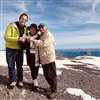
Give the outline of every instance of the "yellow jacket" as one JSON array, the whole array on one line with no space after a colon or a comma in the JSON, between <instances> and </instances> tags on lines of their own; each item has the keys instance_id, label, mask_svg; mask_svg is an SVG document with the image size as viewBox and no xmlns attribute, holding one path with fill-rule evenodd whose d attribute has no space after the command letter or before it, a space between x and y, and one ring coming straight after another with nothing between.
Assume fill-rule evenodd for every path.
<instances>
[{"instance_id":1,"label":"yellow jacket","mask_svg":"<svg viewBox=\"0 0 100 100\"><path fill-rule=\"evenodd\" d=\"M20 35L17 25L14 23L10 23L7 27L5 33L4 40L5 38L5 44L7 48L18 49L20 49L21 48L19 44L18 43L18 39ZM26 28L25 26L24 33L26 33Z\"/></svg>"}]
</instances>

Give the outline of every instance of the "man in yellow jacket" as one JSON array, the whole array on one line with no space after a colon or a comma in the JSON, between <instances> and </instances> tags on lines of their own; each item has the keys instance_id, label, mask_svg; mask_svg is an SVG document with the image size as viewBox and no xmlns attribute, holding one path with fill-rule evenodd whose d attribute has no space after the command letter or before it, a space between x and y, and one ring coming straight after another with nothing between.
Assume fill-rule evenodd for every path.
<instances>
[{"instance_id":1,"label":"man in yellow jacket","mask_svg":"<svg viewBox=\"0 0 100 100\"><path fill-rule=\"evenodd\" d=\"M8 70L10 82L9 86L11 87L9 88L13 88L16 84L17 81L17 84L19 87L23 87L23 67L22 69L23 61L23 50L21 45L25 42L26 27L25 25L28 19L28 15L26 13L22 13L19 18L19 21L18 22L10 23L7 27L5 33L4 40L5 38L6 53L6 59L8 66ZM15 62L16 64L17 71L17 75L16 77Z\"/></svg>"}]
</instances>

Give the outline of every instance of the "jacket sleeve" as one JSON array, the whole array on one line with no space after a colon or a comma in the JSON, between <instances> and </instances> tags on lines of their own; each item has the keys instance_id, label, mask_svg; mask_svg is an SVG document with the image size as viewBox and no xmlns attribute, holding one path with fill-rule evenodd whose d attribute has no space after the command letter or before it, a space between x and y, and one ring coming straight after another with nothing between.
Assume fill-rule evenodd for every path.
<instances>
[{"instance_id":1,"label":"jacket sleeve","mask_svg":"<svg viewBox=\"0 0 100 100\"><path fill-rule=\"evenodd\" d=\"M14 32L14 27L12 23L10 23L7 27L5 33L4 39L7 41L12 42L17 42L19 37L18 34L17 36L15 32L14 34L15 30Z\"/></svg>"},{"instance_id":2,"label":"jacket sleeve","mask_svg":"<svg viewBox=\"0 0 100 100\"><path fill-rule=\"evenodd\" d=\"M39 40L33 40L36 46L39 47L47 47L54 43L54 39L52 35L51 34L47 34L43 39Z\"/></svg>"}]
</instances>

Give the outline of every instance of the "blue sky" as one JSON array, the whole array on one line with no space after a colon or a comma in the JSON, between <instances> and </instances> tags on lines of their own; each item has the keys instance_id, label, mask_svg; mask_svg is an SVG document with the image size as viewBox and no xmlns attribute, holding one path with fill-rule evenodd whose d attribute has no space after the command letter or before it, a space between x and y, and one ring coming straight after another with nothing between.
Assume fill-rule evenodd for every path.
<instances>
[{"instance_id":1,"label":"blue sky","mask_svg":"<svg viewBox=\"0 0 100 100\"><path fill-rule=\"evenodd\" d=\"M60 49L75 48L100 48L100 0L0 0L0 48L4 48L4 42L3 37L6 26L11 22L17 21L19 16L22 12L25 12L29 14L29 20L27 24L28 25L32 24L30 23L34 23L38 24L42 22L43 23L47 24L47 25L49 29L53 34L55 38L55 47Z\"/></svg>"}]
</instances>

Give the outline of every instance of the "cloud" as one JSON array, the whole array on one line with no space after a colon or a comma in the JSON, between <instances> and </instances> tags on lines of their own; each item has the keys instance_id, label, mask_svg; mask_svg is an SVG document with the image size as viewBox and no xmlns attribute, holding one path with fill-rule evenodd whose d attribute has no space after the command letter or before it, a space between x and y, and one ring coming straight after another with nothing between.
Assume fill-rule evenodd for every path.
<instances>
[{"instance_id":1,"label":"cloud","mask_svg":"<svg viewBox=\"0 0 100 100\"><path fill-rule=\"evenodd\" d=\"M45 6L42 1L43 0L38 0L36 4L37 8L39 11L39 12L43 13L45 9L44 6Z\"/></svg>"},{"instance_id":2,"label":"cloud","mask_svg":"<svg viewBox=\"0 0 100 100\"><path fill-rule=\"evenodd\" d=\"M29 0L30 1L22 0L23 1L17 0L2 0L1 4L2 2L2 8L3 12L7 12L5 13L12 12L18 12L16 13L24 12L28 12L28 6L32 5L31 4L31 1ZM11 5L12 4L14 5Z\"/></svg>"},{"instance_id":3,"label":"cloud","mask_svg":"<svg viewBox=\"0 0 100 100\"><path fill-rule=\"evenodd\" d=\"M71 1L67 0L69 1L65 1L67 5L68 2L68 6L61 6L59 7L61 14L61 16L58 16L61 18L61 22L64 23L69 22L73 24L77 23L81 23L79 24L84 23L100 23L100 16L97 15L100 13L100 12L97 12L96 9L99 8L100 8L100 6L96 6L100 3L100 0L77 0L79 1L75 0L75 2L72 2L72 0Z\"/></svg>"},{"instance_id":4,"label":"cloud","mask_svg":"<svg viewBox=\"0 0 100 100\"><path fill-rule=\"evenodd\" d=\"M87 47L91 46L92 47L96 47L96 46L100 47L99 45L100 43L100 34L97 33L95 34L81 35L82 34L78 35L73 34L75 35L70 34L72 35L66 35L68 34L56 36L55 35L56 45L58 48L60 47L64 47L62 48L66 47L64 48L73 47L77 47L75 48L80 47ZM95 45L93 44L99 44L97 45L93 46Z\"/></svg>"},{"instance_id":5,"label":"cloud","mask_svg":"<svg viewBox=\"0 0 100 100\"><path fill-rule=\"evenodd\" d=\"M93 1L92 10L95 11L97 4L100 3L100 0L95 0Z\"/></svg>"},{"instance_id":6,"label":"cloud","mask_svg":"<svg viewBox=\"0 0 100 100\"><path fill-rule=\"evenodd\" d=\"M28 8L29 2L25 1L22 0L22 1L15 2L14 5L16 8L22 12L28 12Z\"/></svg>"},{"instance_id":7,"label":"cloud","mask_svg":"<svg viewBox=\"0 0 100 100\"><path fill-rule=\"evenodd\" d=\"M0 31L3 33L5 29L9 22L13 22L18 20L19 15L23 12L27 12L28 13L30 17L29 18L28 24L34 23L38 24L42 22L46 24L50 30L56 36L56 44L58 45L62 45L62 47L67 44L67 45L71 45L69 46L76 44L76 45L81 44L89 44L95 46L94 44L99 43L100 43L96 34L100 32L100 0L61 0L63 1L57 0L59 1L51 0L48 1L44 0L39 0L35 1L29 0L21 0L23 1L18 0L1 0L0 3L2 2L2 10L0 10L0 22L2 23L0 27L1 28ZM88 41L83 41L85 39ZM94 36L95 39L93 39L93 36ZM92 35L92 38L89 37L91 37ZM14 5L11 5L12 4Z\"/></svg>"},{"instance_id":8,"label":"cloud","mask_svg":"<svg viewBox=\"0 0 100 100\"><path fill-rule=\"evenodd\" d=\"M92 9L91 12L88 14L88 17L90 17L89 20L87 21L87 23L99 23L100 24L100 14L99 14L100 12L97 12L96 9L99 9L100 8L100 0L95 0L92 5ZM98 5L99 4L99 5ZM91 17L90 16L91 16Z\"/></svg>"}]
</instances>

